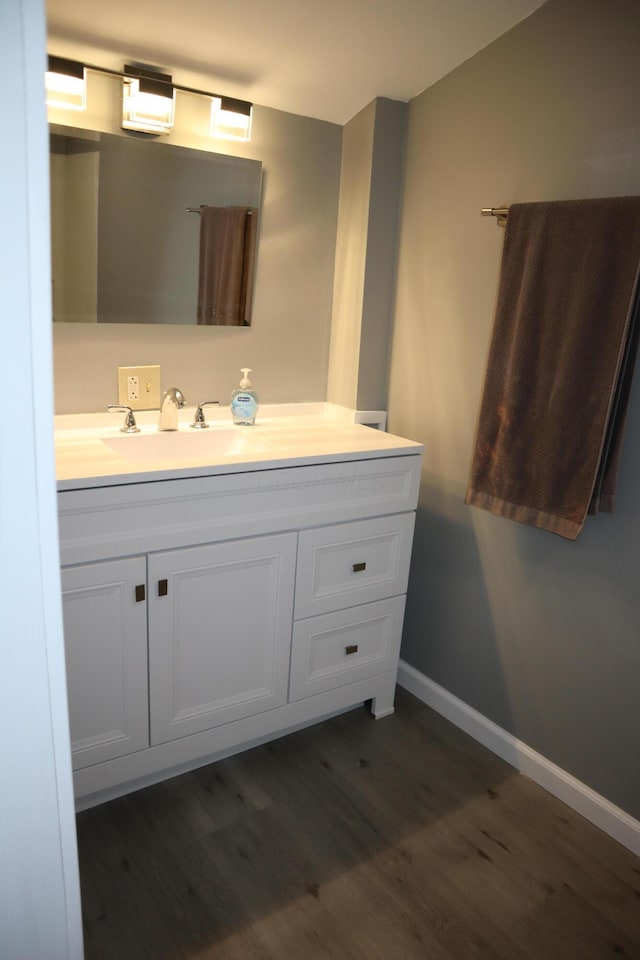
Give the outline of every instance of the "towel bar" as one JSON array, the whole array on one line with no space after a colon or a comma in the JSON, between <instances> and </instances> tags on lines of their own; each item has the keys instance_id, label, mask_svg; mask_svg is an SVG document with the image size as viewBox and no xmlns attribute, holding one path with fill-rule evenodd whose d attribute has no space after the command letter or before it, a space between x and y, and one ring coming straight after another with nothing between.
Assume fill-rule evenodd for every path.
<instances>
[{"instance_id":1,"label":"towel bar","mask_svg":"<svg viewBox=\"0 0 640 960\"><path fill-rule=\"evenodd\" d=\"M186 209L185 207L185 212L192 213L196 213L200 215L201 211L200 207L187 207ZM253 213L251 210L247 210L247 215L252 217Z\"/></svg>"}]
</instances>

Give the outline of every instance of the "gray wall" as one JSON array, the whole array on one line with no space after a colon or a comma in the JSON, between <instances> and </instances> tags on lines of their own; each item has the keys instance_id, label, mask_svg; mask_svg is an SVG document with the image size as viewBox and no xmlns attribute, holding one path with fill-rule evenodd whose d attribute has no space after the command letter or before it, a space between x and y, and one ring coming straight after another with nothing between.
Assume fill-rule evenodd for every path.
<instances>
[{"instance_id":1,"label":"gray wall","mask_svg":"<svg viewBox=\"0 0 640 960\"><path fill-rule=\"evenodd\" d=\"M54 324L55 413L101 410L117 399L117 365L161 364L162 386L178 385L191 403L210 397L226 404L244 365L253 368L252 380L263 402L324 401L326 394L342 134L342 127L262 107L255 107L251 144L214 141L199 132L199 98L193 97L178 104L176 115L183 120L169 140L177 145L224 152L263 161L263 194L253 316L251 328L161 326L110 324ZM96 103L95 112L82 115L82 123L90 129L118 132L118 91L109 87L110 79L90 74L89 104ZM50 110L49 120L69 124L69 112Z\"/></svg>"},{"instance_id":2,"label":"gray wall","mask_svg":"<svg viewBox=\"0 0 640 960\"><path fill-rule=\"evenodd\" d=\"M336 264L333 297L333 307L327 399L331 402L356 407L367 245L370 189L371 184L376 110L375 100L357 114L344 128L341 163L340 194L335 257Z\"/></svg>"},{"instance_id":3,"label":"gray wall","mask_svg":"<svg viewBox=\"0 0 640 960\"><path fill-rule=\"evenodd\" d=\"M364 280L362 322L358 370L358 386L356 408L361 409L385 409L388 389L388 360L395 292L397 235L408 108L405 103L378 97L376 101L375 125L373 143L367 238L367 255Z\"/></svg>"},{"instance_id":4,"label":"gray wall","mask_svg":"<svg viewBox=\"0 0 640 960\"><path fill-rule=\"evenodd\" d=\"M550 0L539 11L411 102L390 386L390 429L425 443L424 471L402 654L407 662L634 816L640 818L640 578L637 556L640 532L640 385L636 371L615 514L590 518L576 543L464 506L463 501L492 323L503 234L494 219L480 218L480 208L516 202L640 193L640 135L639 80L640 5L634 0Z\"/></svg>"},{"instance_id":5,"label":"gray wall","mask_svg":"<svg viewBox=\"0 0 640 960\"><path fill-rule=\"evenodd\" d=\"M397 235L407 116L407 103L377 97L344 126L341 172L332 322L327 400L362 410L386 408L389 345L392 325L395 288Z\"/></svg>"}]
</instances>

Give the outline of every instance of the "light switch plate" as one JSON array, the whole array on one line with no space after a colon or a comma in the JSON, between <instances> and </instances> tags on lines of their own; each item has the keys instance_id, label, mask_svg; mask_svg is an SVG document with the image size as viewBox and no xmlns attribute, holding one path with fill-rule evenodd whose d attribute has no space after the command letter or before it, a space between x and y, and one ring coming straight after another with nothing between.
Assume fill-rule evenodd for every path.
<instances>
[{"instance_id":1,"label":"light switch plate","mask_svg":"<svg viewBox=\"0 0 640 960\"><path fill-rule=\"evenodd\" d=\"M128 406L135 410L157 409L160 405L160 365L145 365L134 367L118 367L118 403Z\"/></svg>"}]
</instances>

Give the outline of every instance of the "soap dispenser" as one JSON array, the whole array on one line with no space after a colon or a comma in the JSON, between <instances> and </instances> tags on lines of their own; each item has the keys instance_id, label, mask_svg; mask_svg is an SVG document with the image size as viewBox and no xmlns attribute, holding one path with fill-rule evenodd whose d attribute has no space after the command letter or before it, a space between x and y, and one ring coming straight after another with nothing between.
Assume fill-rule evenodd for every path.
<instances>
[{"instance_id":1,"label":"soap dispenser","mask_svg":"<svg viewBox=\"0 0 640 960\"><path fill-rule=\"evenodd\" d=\"M248 375L251 371L251 368L240 368L243 375L238 387L233 390L231 397L231 410L234 423L238 425L254 425L258 408L258 397L251 385Z\"/></svg>"}]
</instances>

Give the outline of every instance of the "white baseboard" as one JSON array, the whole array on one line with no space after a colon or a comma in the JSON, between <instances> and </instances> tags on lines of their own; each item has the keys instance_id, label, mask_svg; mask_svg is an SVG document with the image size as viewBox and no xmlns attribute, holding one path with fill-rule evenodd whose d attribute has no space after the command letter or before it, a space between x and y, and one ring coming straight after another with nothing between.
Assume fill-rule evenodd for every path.
<instances>
[{"instance_id":1,"label":"white baseboard","mask_svg":"<svg viewBox=\"0 0 640 960\"><path fill-rule=\"evenodd\" d=\"M640 822L516 738L401 659L397 683L449 720L465 732L597 826L635 854L640 856Z\"/></svg>"}]
</instances>

